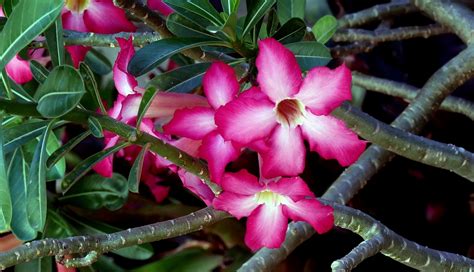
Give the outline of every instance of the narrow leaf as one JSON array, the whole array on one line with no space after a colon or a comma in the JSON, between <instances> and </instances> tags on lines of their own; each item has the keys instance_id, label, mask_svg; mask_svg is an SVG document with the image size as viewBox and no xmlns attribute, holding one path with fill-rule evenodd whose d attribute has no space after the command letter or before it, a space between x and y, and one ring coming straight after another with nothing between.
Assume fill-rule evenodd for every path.
<instances>
[{"instance_id":1,"label":"narrow leaf","mask_svg":"<svg viewBox=\"0 0 474 272\"><path fill-rule=\"evenodd\" d=\"M246 2L251 4L247 7L248 11L244 24L243 30L242 33L242 37L243 37L252 30L263 17L271 7L275 4L276 0L255 0L253 1L248 1Z\"/></svg>"},{"instance_id":2,"label":"narrow leaf","mask_svg":"<svg viewBox=\"0 0 474 272\"><path fill-rule=\"evenodd\" d=\"M166 22L167 27L175 36L185 38L199 38L212 40L217 38L215 35L210 33L205 29L191 21L182 16L177 13L172 13L174 14L169 15Z\"/></svg>"},{"instance_id":3,"label":"narrow leaf","mask_svg":"<svg viewBox=\"0 0 474 272\"><path fill-rule=\"evenodd\" d=\"M305 22L298 18L293 18L289 20L273 35L273 38L277 39L279 41L284 44L291 43L293 43L301 41L304 37L306 33L306 26Z\"/></svg>"},{"instance_id":4,"label":"narrow leaf","mask_svg":"<svg viewBox=\"0 0 474 272\"><path fill-rule=\"evenodd\" d=\"M128 66L128 71L135 76L140 76L150 71L156 67L161 63L173 55L185 50L206 45L225 45L225 43L221 41L213 41L194 38L170 38L160 40L147 45L136 53L131 60Z\"/></svg>"},{"instance_id":5,"label":"narrow leaf","mask_svg":"<svg viewBox=\"0 0 474 272\"><path fill-rule=\"evenodd\" d=\"M46 127L36 148L29 172L28 179L28 184L26 194L27 198L27 202L26 204L28 220L34 230L42 232L46 221L47 208L46 193L46 166L47 152L46 152L49 135L56 120L52 120L47 127Z\"/></svg>"},{"instance_id":6,"label":"narrow leaf","mask_svg":"<svg viewBox=\"0 0 474 272\"><path fill-rule=\"evenodd\" d=\"M205 28L210 25L214 25L219 26L225 24L223 19L216 10L209 2L208 0L195 0L191 1L175 0L165 0L164 2L181 14L198 24L202 24L203 19L209 23L201 26Z\"/></svg>"},{"instance_id":7,"label":"narrow leaf","mask_svg":"<svg viewBox=\"0 0 474 272\"><path fill-rule=\"evenodd\" d=\"M34 78L38 83L42 84L47 78L50 72L43 66L38 62L34 60L31 60L30 63L30 68L32 72Z\"/></svg>"},{"instance_id":8,"label":"narrow leaf","mask_svg":"<svg viewBox=\"0 0 474 272\"><path fill-rule=\"evenodd\" d=\"M143 118L144 118L145 114L150 106L154 98L158 92L158 88L150 87L145 90L145 91L142 97L139 107L137 117L136 127L139 129Z\"/></svg>"},{"instance_id":9,"label":"narrow leaf","mask_svg":"<svg viewBox=\"0 0 474 272\"><path fill-rule=\"evenodd\" d=\"M91 117L88 118L88 124L93 136L97 138L102 138L104 137L102 127L100 123L97 119L97 118L91 116Z\"/></svg>"},{"instance_id":10,"label":"narrow leaf","mask_svg":"<svg viewBox=\"0 0 474 272\"><path fill-rule=\"evenodd\" d=\"M63 65L65 66L59 66L53 69L46 80L38 89L35 95L35 97L38 101L37 109L44 117L51 118L62 116L77 106L85 92L85 87L81 75L71 66Z\"/></svg>"},{"instance_id":11,"label":"narrow leaf","mask_svg":"<svg viewBox=\"0 0 474 272\"><path fill-rule=\"evenodd\" d=\"M326 15L319 19L315 24L312 29L312 31L315 37L317 42L324 44L329 41L336 31L337 29L338 24L337 20L334 16L330 15Z\"/></svg>"},{"instance_id":12,"label":"narrow leaf","mask_svg":"<svg viewBox=\"0 0 474 272\"><path fill-rule=\"evenodd\" d=\"M21 100L28 102L32 102L35 101L33 97L31 97L25 89L20 85L19 85L12 80L8 77L7 76L8 83L10 87L12 92L15 96Z\"/></svg>"},{"instance_id":13,"label":"narrow leaf","mask_svg":"<svg viewBox=\"0 0 474 272\"><path fill-rule=\"evenodd\" d=\"M45 35L48 49L50 54L52 63L54 67L59 66L65 64L65 52L64 47L63 32L62 21L61 16L58 16L55 22L45 31Z\"/></svg>"},{"instance_id":14,"label":"narrow leaf","mask_svg":"<svg viewBox=\"0 0 474 272\"><path fill-rule=\"evenodd\" d=\"M290 20L292 18L297 18L304 19L305 12L306 0L277 0L277 12L280 22L283 24Z\"/></svg>"},{"instance_id":15,"label":"narrow leaf","mask_svg":"<svg viewBox=\"0 0 474 272\"><path fill-rule=\"evenodd\" d=\"M53 166L60 160L64 157L65 154L69 152L76 146L91 134L91 130L86 130L88 131L83 132L67 142L68 143L64 144L50 155L47 161L47 168L49 169Z\"/></svg>"},{"instance_id":16,"label":"narrow leaf","mask_svg":"<svg viewBox=\"0 0 474 272\"><path fill-rule=\"evenodd\" d=\"M28 1L20 1L12 12L0 35L0 64L0 70L2 70L5 66L19 51L25 47L47 28L59 15L64 2L63 0L52 0L48 1L40 0L30 0Z\"/></svg>"},{"instance_id":17,"label":"narrow leaf","mask_svg":"<svg viewBox=\"0 0 474 272\"><path fill-rule=\"evenodd\" d=\"M109 74L112 70L112 65L107 57L105 57L102 53L97 50L93 48L86 54L85 61L85 62L90 68L93 72L99 75L105 75Z\"/></svg>"},{"instance_id":18,"label":"narrow leaf","mask_svg":"<svg viewBox=\"0 0 474 272\"><path fill-rule=\"evenodd\" d=\"M3 113L0 113L0 229L0 233L10 230L10 225L12 218L12 205L9 186L8 179L6 171L6 164L3 147L4 141L4 131L2 126L1 121L3 121Z\"/></svg>"},{"instance_id":19,"label":"narrow leaf","mask_svg":"<svg viewBox=\"0 0 474 272\"><path fill-rule=\"evenodd\" d=\"M301 69L305 71L317 66L323 66L327 64L331 59L331 55L329 49L322 44L317 42L311 41L304 41L300 42L288 44L284 45L294 53L301 68Z\"/></svg>"},{"instance_id":20,"label":"narrow leaf","mask_svg":"<svg viewBox=\"0 0 474 272\"><path fill-rule=\"evenodd\" d=\"M141 177L142 169L145 156L150 146L149 142L148 144L144 145L135 160L130 171L128 179L128 187L131 192L138 193L139 191L139 184Z\"/></svg>"},{"instance_id":21,"label":"narrow leaf","mask_svg":"<svg viewBox=\"0 0 474 272\"><path fill-rule=\"evenodd\" d=\"M101 151L87 158L77 165L71 172L66 175L61 184L61 187L64 193L71 188L72 185L76 182L89 171L91 170L93 166L104 159L108 156L131 144L125 142L120 144L119 144L107 149Z\"/></svg>"},{"instance_id":22,"label":"narrow leaf","mask_svg":"<svg viewBox=\"0 0 474 272\"><path fill-rule=\"evenodd\" d=\"M81 62L79 66L79 71L82 77L84 82L85 88L90 94L94 99L95 102L100 109L102 114L107 114L107 112L103 104L98 88L98 86L93 73L89 66L85 63Z\"/></svg>"},{"instance_id":23,"label":"narrow leaf","mask_svg":"<svg viewBox=\"0 0 474 272\"><path fill-rule=\"evenodd\" d=\"M240 2L240 0L221 0L221 2L224 12L228 14L229 15L233 13L238 9Z\"/></svg>"},{"instance_id":24,"label":"narrow leaf","mask_svg":"<svg viewBox=\"0 0 474 272\"><path fill-rule=\"evenodd\" d=\"M4 71L1 71L0 75L2 83L2 88L5 96L9 99L13 99L13 91L12 91L9 78L6 72L6 70L2 70Z\"/></svg>"},{"instance_id":25,"label":"narrow leaf","mask_svg":"<svg viewBox=\"0 0 474 272\"><path fill-rule=\"evenodd\" d=\"M170 92L186 93L191 91L200 85L203 77L206 71L210 67L211 63L198 63L185 66L183 66L165 73L160 74L155 77L149 82L149 86L153 86L165 91Z\"/></svg>"}]
</instances>

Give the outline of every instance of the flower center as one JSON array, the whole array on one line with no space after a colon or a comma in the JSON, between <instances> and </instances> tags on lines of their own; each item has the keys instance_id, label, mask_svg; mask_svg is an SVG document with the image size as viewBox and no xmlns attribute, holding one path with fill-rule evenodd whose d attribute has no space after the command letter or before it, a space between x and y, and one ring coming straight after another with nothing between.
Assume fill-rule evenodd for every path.
<instances>
[{"instance_id":1,"label":"flower center","mask_svg":"<svg viewBox=\"0 0 474 272\"><path fill-rule=\"evenodd\" d=\"M65 4L67 9L74 12L81 13L87 8L90 2L90 0L65 0L66 4Z\"/></svg>"},{"instance_id":2,"label":"flower center","mask_svg":"<svg viewBox=\"0 0 474 272\"><path fill-rule=\"evenodd\" d=\"M277 121L281 124L285 124L294 127L303 123L305 108L303 104L297 99L284 99L279 102L276 107Z\"/></svg>"},{"instance_id":3,"label":"flower center","mask_svg":"<svg viewBox=\"0 0 474 272\"><path fill-rule=\"evenodd\" d=\"M268 190L264 190L256 194L256 199L258 204L262 204L274 206L277 206L283 202L284 202L285 198L285 197L279 194Z\"/></svg>"}]
</instances>

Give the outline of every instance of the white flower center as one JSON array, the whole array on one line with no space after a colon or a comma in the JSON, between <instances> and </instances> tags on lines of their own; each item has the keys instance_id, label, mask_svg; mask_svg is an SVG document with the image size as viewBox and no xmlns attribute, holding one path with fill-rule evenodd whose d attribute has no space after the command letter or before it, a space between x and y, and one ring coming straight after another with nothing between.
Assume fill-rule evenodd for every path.
<instances>
[{"instance_id":1,"label":"white flower center","mask_svg":"<svg viewBox=\"0 0 474 272\"><path fill-rule=\"evenodd\" d=\"M74 12L81 13L87 8L90 2L90 0L65 0L65 5L67 9Z\"/></svg>"},{"instance_id":2,"label":"white flower center","mask_svg":"<svg viewBox=\"0 0 474 272\"><path fill-rule=\"evenodd\" d=\"M277 121L283 125L287 125L291 127L295 127L303 123L305 112L305 106L298 99L289 98L281 100L275 107Z\"/></svg>"}]
</instances>

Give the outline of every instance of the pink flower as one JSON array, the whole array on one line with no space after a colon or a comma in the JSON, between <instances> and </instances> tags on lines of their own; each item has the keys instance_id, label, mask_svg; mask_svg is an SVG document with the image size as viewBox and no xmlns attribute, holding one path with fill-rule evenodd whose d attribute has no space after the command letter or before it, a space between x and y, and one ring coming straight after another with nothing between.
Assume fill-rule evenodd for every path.
<instances>
[{"instance_id":1,"label":"pink flower","mask_svg":"<svg viewBox=\"0 0 474 272\"><path fill-rule=\"evenodd\" d=\"M127 68L128 64L135 53L135 50L133 44L133 39L131 36L128 40L121 38L115 38L118 42L120 47L120 51L117 57L113 67L113 78L116 88L121 95L126 96L132 94L136 94L135 89L138 85L137 80L132 75L128 73Z\"/></svg>"},{"instance_id":2,"label":"pink flower","mask_svg":"<svg viewBox=\"0 0 474 272\"><path fill-rule=\"evenodd\" d=\"M165 16L167 16L173 13L175 11L163 2L163 0L148 0L148 5L152 10L156 10Z\"/></svg>"},{"instance_id":3,"label":"pink flower","mask_svg":"<svg viewBox=\"0 0 474 272\"><path fill-rule=\"evenodd\" d=\"M260 87L253 89L251 95L242 95L218 110L215 119L220 132L225 139L247 146L258 140L265 140L267 147L257 151L261 154L263 160L262 173L264 177L293 176L300 174L304 170L305 160L305 151L304 140L308 140L311 151L317 151L324 159L337 159L341 165L346 166L354 162L364 150L366 143L358 139L357 135L347 128L343 122L329 115L331 111L340 105L343 101L351 99L351 72L343 65L334 70L323 67L318 67L311 69L303 80L295 57L288 49L272 38L268 38L259 42L259 51L256 61L258 72L257 80Z\"/></svg>"},{"instance_id":4,"label":"pink flower","mask_svg":"<svg viewBox=\"0 0 474 272\"><path fill-rule=\"evenodd\" d=\"M90 32L104 34L111 34L121 32L134 32L136 28L126 17L125 12L121 9L114 6L112 0L66 0L65 6L62 13L63 25L65 29L73 30L81 32ZM66 46L67 51L70 53L75 67L79 66L79 62L83 60L90 47L76 46Z\"/></svg>"},{"instance_id":5,"label":"pink flower","mask_svg":"<svg viewBox=\"0 0 474 272\"><path fill-rule=\"evenodd\" d=\"M237 173L225 173L222 179L222 184L223 192L213 200L213 206L217 209L223 210L228 212L237 218L248 217L247 222L247 228L245 236L245 242L249 248L255 251L263 247L272 248L278 248L283 243L288 225L288 219L295 221L304 221L308 223L319 233L323 233L329 231L332 227L334 222L333 209L320 203L301 178L297 177L289 178L280 178L276 181L263 182L259 182L256 177L250 174L245 169Z\"/></svg>"},{"instance_id":6,"label":"pink flower","mask_svg":"<svg viewBox=\"0 0 474 272\"><path fill-rule=\"evenodd\" d=\"M232 68L226 64L221 62L214 62L203 77L203 88L211 108L205 107L200 107L188 108L176 111L172 120L163 127L164 132L170 134L197 140L202 140L202 144L199 149L199 157L204 159L208 162L211 180L218 183L225 170L226 165L237 158L240 154L240 147L231 142L224 139L218 131L214 121L215 111L235 98L239 90L239 85L237 81L236 76Z\"/></svg>"}]
</instances>

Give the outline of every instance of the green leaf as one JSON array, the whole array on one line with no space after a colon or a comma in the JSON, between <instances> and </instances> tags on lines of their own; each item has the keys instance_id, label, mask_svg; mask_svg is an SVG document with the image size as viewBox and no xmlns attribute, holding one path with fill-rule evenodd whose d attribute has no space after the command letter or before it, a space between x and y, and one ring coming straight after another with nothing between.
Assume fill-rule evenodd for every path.
<instances>
[{"instance_id":1,"label":"green leaf","mask_svg":"<svg viewBox=\"0 0 474 272\"><path fill-rule=\"evenodd\" d=\"M88 119L88 124L93 136L97 138L102 138L104 137L102 127L100 123L97 118L90 116Z\"/></svg>"},{"instance_id":2,"label":"green leaf","mask_svg":"<svg viewBox=\"0 0 474 272\"><path fill-rule=\"evenodd\" d=\"M122 230L120 229L101 222L95 221L88 219L77 217L79 216L73 217L65 214L65 218L71 222L75 229L77 229L80 233L92 235L99 235L117 232ZM150 258L153 254L153 249L150 244L143 244L111 251L120 256L131 259L141 260L145 260Z\"/></svg>"},{"instance_id":3,"label":"green leaf","mask_svg":"<svg viewBox=\"0 0 474 272\"><path fill-rule=\"evenodd\" d=\"M66 64L65 63L65 52L64 48L63 31L61 15L60 17L59 15L55 22L45 31L45 35L47 43L48 50L51 57L51 60L54 67Z\"/></svg>"},{"instance_id":4,"label":"green leaf","mask_svg":"<svg viewBox=\"0 0 474 272\"><path fill-rule=\"evenodd\" d=\"M87 130L87 131L83 132L67 142L67 143L61 146L52 153L49 157L47 161L47 168L49 169L53 166L64 157L65 154L72 150L75 146L81 142L90 135L91 135L91 131Z\"/></svg>"},{"instance_id":5,"label":"green leaf","mask_svg":"<svg viewBox=\"0 0 474 272\"><path fill-rule=\"evenodd\" d=\"M19 51L25 47L47 28L59 15L64 2L63 0L52 0L48 1L40 0L30 0L28 1L20 1L11 14L0 35L0 64L0 70L2 70L5 66Z\"/></svg>"},{"instance_id":6,"label":"green leaf","mask_svg":"<svg viewBox=\"0 0 474 272\"><path fill-rule=\"evenodd\" d=\"M74 184L65 195L59 198L62 203L76 206L88 209L96 210L104 207L112 211L121 208L127 200L128 196L128 191L127 180L121 175L116 173L110 178L106 178L98 174L95 174L85 177Z\"/></svg>"},{"instance_id":7,"label":"green leaf","mask_svg":"<svg viewBox=\"0 0 474 272\"><path fill-rule=\"evenodd\" d=\"M62 116L76 107L80 101L85 92L85 87L81 75L71 66L64 65L56 67L52 70L45 82L39 87L35 95L35 97L38 101L37 109L43 117L52 118Z\"/></svg>"},{"instance_id":8,"label":"green leaf","mask_svg":"<svg viewBox=\"0 0 474 272\"><path fill-rule=\"evenodd\" d=\"M2 85L0 85L2 87L1 91L3 96L7 97L9 99L13 99L12 89L9 83L10 82L9 77L7 74L6 70L2 70L4 71L1 71L0 76L2 83Z\"/></svg>"},{"instance_id":9,"label":"green leaf","mask_svg":"<svg viewBox=\"0 0 474 272\"><path fill-rule=\"evenodd\" d=\"M103 114L107 114L107 112L103 104L98 88L98 86L93 73L89 66L85 63L81 62L79 66L79 71L82 77L84 82L85 88L93 98L96 105L101 109L101 113Z\"/></svg>"},{"instance_id":10,"label":"green leaf","mask_svg":"<svg viewBox=\"0 0 474 272\"><path fill-rule=\"evenodd\" d=\"M242 33L242 37L244 37L249 33L252 28L256 26L258 22L262 19L269 9L275 4L276 0L252 0L254 1L250 1L250 4L247 8L248 12L246 16ZM246 2L249 3L249 1Z\"/></svg>"},{"instance_id":11,"label":"green leaf","mask_svg":"<svg viewBox=\"0 0 474 272\"><path fill-rule=\"evenodd\" d=\"M87 158L77 165L71 172L66 175L61 184L61 188L65 194L71 187L77 181L83 176L90 170L91 170L94 165L121 149L129 145L129 143L125 142L114 146L97 153Z\"/></svg>"},{"instance_id":12,"label":"green leaf","mask_svg":"<svg viewBox=\"0 0 474 272\"><path fill-rule=\"evenodd\" d=\"M12 205L8 180L6 169L6 164L3 147L4 141L4 130L1 124L3 120L3 114L4 113L0 112L0 197L0 233L10 230L10 225L12 218Z\"/></svg>"},{"instance_id":13,"label":"green leaf","mask_svg":"<svg viewBox=\"0 0 474 272\"><path fill-rule=\"evenodd\" d=\"M108 58L103 55L102 53L97 50L93 48L86 54L85 61L84 59L85 62L90 68L93 72L99 75L105 75L109 74L112 70L112 65Z\"/></svg>"},{"instance_id":14,"label":"green leaf","mask_svg":"<svg viewBox=\"0 0 474 272\"><path fill-rule=\"evenodd\" d=\"M11 90L15 96L21 100L28 102L33 102L34 100L22 86L16 83L8 77L6 77L8 82L9 87L10 85Z\"/></svg>"},{"instance_id":15,"label":"green leaf","mask_svg":"<svg viewBox=\"0 0 474 272\"><path fill-rule=\"evenodd\" d=\"M229 15L233 13L238 9L240 2L240 0L221 0L221 2L224 12Z\"/></svg>"},{"instance_id":16,"label":"green leaf","mask_svg":"<svg viewBox=\"0 0 474 272\"><path fill-rule=\"evenodd\" d=\"M76 235L76 234L73 229L65 219L58 213L50 209L47 214L47 219L44 234L43 236L49 238L65 238L70 237Z\"/></svg>"},{"instance_id":17,"label":"green leaf","mask_svg":"<svg viewBox=\"0 0 474 272\"><path fill-rule=\"evenodd\" d=\"M30 63L30 68L34 78L38 83L42 84L47 78L50 72L43 66L38 62L34 60L31 60Z\"/></svg>"},{"instance_id":18,"label":"green leaf","mask_svg":"<svg viewBox=\"0 0 474 272\"><path fill-rule=\"evenodd\" d=\"M7 21L7 18L3 17L0 17L0 31L2 31Z\"/></svg>"},{"instance_id":19,"label":"green leaf","mask_svg":"<svg viewBox=\"0 0 474 272\"><path fill-rule=\"evenodd\" d=\"M304 19L305 12L306 0L277 0L277 12L280 22L283 24L290 20L292 18L297 18Z\"/></svg>"},{"instance_id":20,"label":"green leaf","mask_svg":"<svg viewBox=\"0 0 474 272\"><path fill-rule=\"evenodd\" d=\"M167 27L174 35L178 37L189 38L199 38L211 40L216 39L216 36L210 33L205 29L196 24L182 16L177 13L172 13L174 14L169 15L166 22Z\"/></svg>"},{"instance_id":21,"label":"green leaf","mask_svg":"<svg viewBox=\"0 0 474 272\"><path fill-rule=\"evenodd\" d=\"M128 66L128 71L135 76L140 76L150 71L156 67L161 63L173 55L182 51L193 48L208 45L225 45L225 43L221 41L213 41L194 38L170 38L157 41L147 45L136 53L131 60Z\"/></svg>"},{"instance_id":22,"label":"green leaf","mask_svg":"<svg viewBox=\"0 0 474 272\"><path fill-rule=\"evenodd\" d=\"M269 36L273 36L276 32L278 28L279 24L279 20L275 9L271 9L268 16L267 24L266 29L268 37Z\"/></svg>"},{"instance_id":23,"label":"green leaf","mask_svg":"<svg viewBox=\"0 0 474 272\"><path fill-rule=\"evenodd\" d=\"M306 26L305 22L298 18L293 18L289 20L273 35L273 38L277 39L279 41L284 44L293 43L301 41L304 37L306 33Z\"/></svg>"},{"instance_id":24,"label":"green leaf","mask_svg":"<svg viewBox=\"0 0 474 272\"><path fill-rule=\"evenodd\" d=\"M224 20L223 19L216 10L209 2L208 0L194 0L190 1L176 0L165 0L164 2L172 8L178 13L199 25L205 28L210 25L220 26L224 24Z\"/></svg>"},{"instance_id":25,"label":"green leaf","mask_svg":"<svg viewBox=\"0 0 474 272\"><path fill-rule=\"evenodd\" d=\"M28 179L28 184L26 194L27 198L27 202L26 204L28 220L34 230L42 232L46 221L47 208L46 191L46 166L47 152L46 152L49 135L56 120L52 120L47 127L46 127L36 148L29 172Z\"/></svg>"},{"instance_id":26,"label":"green leaf","mask_svg":"<svg viewBox=\"0 0 474 272\"><path fill-rule=\"evenodd\" d=\"M139 109L138 108L136 127L138 129L140 129L141 122L149 108L155 97L158 92L158 89L153 87L148 87L145 91L140 102Z\"/></svg>"},{"instance_id":27,"label":"green leaf","mask_svg":"<svg viewBox=\"0 0 474 272\"><path fill-rule=\"evenodd\" d=\"M13 153L8 172L10 189L10 193L15 196L12 203L13 205L13 215L11 225L12 231L17 238L24 241L32 240L37 237L37 232L30 225L26 211L26 207L27 199L26 194L28 183L28 177L29 167L25 159L22 148L19 148Z\"/></svg>"},{"instance_id":28,"label":"green leaf","mask_svg":"<svg viewBox=\"0 0 474 272\"><path fill-rule=\"evenodd\" d=\"M138 193L139 191L139 184L141 176L144 159L147 152L150 147L149 143L143 147L135 160L130 171L128 179L128 187L131 192Z\"/></svg>"},{"instance_id":29,"label":"green leaf","mask_svg":"<svg viewBox=\"0 0 474 272\"><path fill-rule=\"evenodd\" d=\"M7 17L10 17L11 13L12 13L13 9L18 3L21 0L4 0L2 6L4 15Z\"/></svg>"},{"instance_id":30,"label":"green leaf","mask_svg":"<svg viewBox=\"0 0 474 272\"><path fill-rule=\"evenodd\" d=\"M317 42L324 44L329 41L336 31L338 26L338 24L337 20L334 16L330 15L326 15L319 19L315 24L312 29L312 31L315 37Z\"/></svg>"},{"instance_id":31,"label":"green leaf","mask_svg":"<svg viewBox=\"0 0 474 272\"><path fill-rule=\"evenodd\" d=\"M303 41L301 42L286 44L285 46L292 51L295 55L300 66L303 71L309 70L314 67L319 66L323 66L327 64L331 59L331 55L329 49L322 44L314 41Z\"/></svg>"},{"instance_id":32,"label":"green leaf","mask_svg":"<svg viewBox=\"0 0 474 272\"><path fill-rule=\"evenodd\" d=\"M29 272L36 271L47 272L51 272L53 271L52 266L52 257L44 257L44 258L32 260L30 262L24 263L19 264L15 266L15 272Z\"/></svg>"},{"instance_id":33,"label":"green leaf","mask_svg":"<svg viewBox=\"0 0 474 272\"><path fill-rule=\"evenodd\" d=\"M202 78L209 67L210 67L211 63L197 63L192 65L183 66L165 73L160 74L153 78L148 84L157 88L169 92L187 93L191 91L200 85L201 86Z\"/></svg>"}]
</instances>

